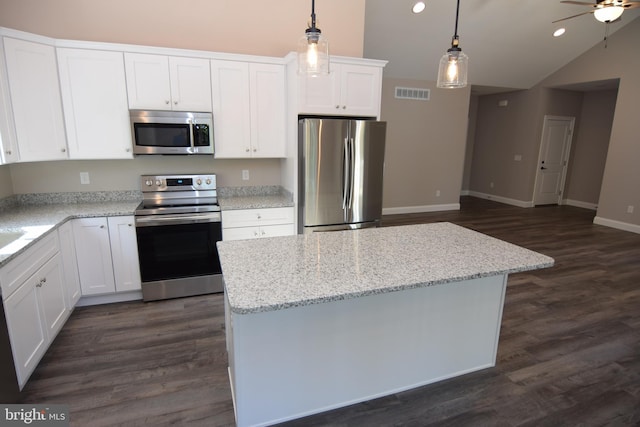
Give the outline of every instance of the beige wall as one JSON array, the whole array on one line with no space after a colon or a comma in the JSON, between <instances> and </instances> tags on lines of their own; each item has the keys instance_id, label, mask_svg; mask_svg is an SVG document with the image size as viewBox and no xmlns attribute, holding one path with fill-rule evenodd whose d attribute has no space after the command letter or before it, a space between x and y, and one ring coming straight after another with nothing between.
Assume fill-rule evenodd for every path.
<instances>
[{"instance_id":1,"label":"beige wall","mask_svg":"<svg viewBox=\"0 0 640 427\"><path fill-rule=\"evenodd\" d=\"M134 1L122 0L103 1L91 0L0 0L0 26L16 29L56 38L146 45L282 57L297 48L297 41L304 33L309 18L311 5L310 1L292 0L263 1L259 0L238 1L232 0L138 0ZM125 161L71 161L18 164L0 167L0 197L16 193L137 189L139 175L146 173L218 172L220 186L263 185L280 185L280 160L216 160L193 157L154 157ZM323 0L316 5L317 23L330 42L330 52L334 55L362 57L363 45L365 0ZM91 185L79 185L79 171L88 171L91 175ZM241 169L250 169L250 181L241 181Z\"/></svg>"},{"instance_id":2,"label":"beige wall","mask_svg":"<svg viewBox=\"0 0 640 427\"><path fill-rule=\"evenodd\" d=\"M637 187L640 182L640 121L637 116L638 104L640 97L640 50L637 45L640 38L640 17L609 37L607 48L601 44L591 49L542 82L546 86L553 86L590 81L595 81L620 78L620 82L611 131L611 135L598 206L597 217L606 220L640 226L640 192ZM628 206L634 206L634 213L627 213Z\"/></svg>"},{"instance_id":3,"label":"beige wall","mask_svg":"<svg viewBox=\"0 0 640 427\"><path fill-rule=\"evenodd\" d=\"M473 156L478 112L479 96L473 94L470 98L470 102L468 120L469 120L466 141L465 158L463 174L462 189L461 187L462 192L467 192L470 188L471 171Z\"/></svg>"},{"instance_id":4,"label":"beige wall","mask_svg":"<svg viewBox=\"0 0 640 427\"><path fill-rule=\"evenodd\" d=\"M131 160L110 160L39 162L9 165L12 179L14 194L38 193L130 190L140 190L139 176L145 174L178 173L217 173L218 187L241 186L280 185L280 159L214 160L209 156L141 156ZM80 183L80 172L90 172L90 185L84 185ZM249 170L250 180L243 182L241 174L242 169Z\"/></svg>"},{"instance_id":5,"label":"beige wall","mask_svg":"<svg viewBox=\"0 0 640 427\"><path fill-rule=\"evenodd\" d=\"M0 26L7 27L57 38L145 45L273 56L283 56L297 48L297 41L303 34L310 16L311 2L300 0L182 0L18 0L0 0ZM318 25L329 40L331 54L361 57L363 50L365 0L322 0L315 5Z\"/></svg>"},{"instance_id":6,"label":"beige wall","mask_svg":"<svg viewBox=\"0 0 640 427\"><path fill-rule=\"evenodd\" d=\"M589 92L585 92L582 107L580 124L574 136L567 180L565 187L565 198L576 201L594 205L598 203L609 143L618 89Z\"/></svg>"},{"instance_id":7,"label":"beige wall","mask_svg":"<svg viewBox=\"0 0 640 427\"><path fill-rule=\"evenodd\" d=\"M384 79L383 84L381 119L388 122L387 132L383 202L385 208L413 208L429 205L458 204L463 174L470 92L469 88L458 90L435 89L435 82L427 81L392 79ZM395 86L426 88L431 90L430 101L399 100L394 97ZM440 190L440 197L436 196L436 190Z\"/></svg>"},{"instance_id":8,"label":"beige wall","mask_svg":"<svg viewBox=\"0 0 640 427\"><path fill-rule=\"evenodd\" d=\"M532 90L481 96L478 105L476 129L469 187L471 191L522 201L531 200L533 185L531 175L532 164L537 162L538 150L535 145L538 120L532 119L537 116L539 90ZM499 101L507 101L507 107L498 106ZM522 161L515 161L515 155L521 155Z\"/></svg>"},{"instance_id":9,"label":"beige wall","mask_svg":"<svg viewBox=\"0 0 640 427\"><path fill-rule=\"evenodd\" d=\"M0 199L7 197L12 195L13 193L12 181L10 171L10 166L6 165L2 165L0 168Z\"/></svg>"},{"instance_id":10,"label":"beige wall","mask_svg":"<svg viewBox=\"0 0 640 427\"><path fill-rule=\"evenodd\" d=\"M583 95L579 92L547 89L538 86L527 90L491 95L481 96L479 102L469 189L476 192L504 198L526 205L532 203L544 115L569 116L579 118ZM502 107L497 104L501 101L506 101L508 106ZM520 156L520 160L516 160L516 156Z\"/></svg>"}]
</instances>

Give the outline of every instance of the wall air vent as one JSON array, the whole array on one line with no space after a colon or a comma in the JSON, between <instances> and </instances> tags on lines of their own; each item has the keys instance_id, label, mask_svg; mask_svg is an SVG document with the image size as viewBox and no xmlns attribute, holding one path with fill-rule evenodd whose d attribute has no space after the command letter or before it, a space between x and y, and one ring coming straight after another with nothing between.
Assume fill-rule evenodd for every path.
<instances>
[{"instance_id":1,"label":"wall air vent","mask_svg":"<svg viewBox=\"0 0 640 427\"><path fill-rule=\"evenodd\" d=\"M416 88L400 87L396 86L395 89L395 98L400 99L407 99L424 101L428 101L430 98L430 89Z\"/></svg>"}]
</instances>

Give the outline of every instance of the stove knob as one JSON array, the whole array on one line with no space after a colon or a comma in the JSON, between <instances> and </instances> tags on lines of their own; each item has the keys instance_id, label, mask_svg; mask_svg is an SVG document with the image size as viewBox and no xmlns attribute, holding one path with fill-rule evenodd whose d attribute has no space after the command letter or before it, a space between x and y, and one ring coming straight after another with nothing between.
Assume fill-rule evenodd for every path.
<instances>
[{"instance_id":1,"label":"stove knob","mask_svg":"<svg viewBox=\"0 0 640 427\"><path fill-rule=\"evenodd\" d=\"M211 184L211 179L209 178L206 179L206 184L209 185Z\"/></svg>"},{"instance_id":2,"label":"stove knob","mask_svg":"<svg viewBox=\"0 0 640 427\"><path fill-rule=\"evenodd\" d=\"M159 179L158 178L155 182L156 187L157 186L161 186L162 185L162 181Z\"/></svg>"},{"instance_id":3,"label":"stove knob","mask_svg":"<svg viewBox=\"0 0 640 427\"><path fill-rule=\"evenodd\" d=\"M202 180L201 179L197 179L196 182L196 183L199 187L202 183Z\"/></svg>"},{"instance_id":4,"label":"stove knob","mask_svg":"<svg viewBox=\"0 0 640 427\"><path fill-rule=\"evenodd\" d=\"M153 181L149 179L148 178L145 182L145 183L147 186L151 186L153 185Z\"/></svg>"}]
</instances>

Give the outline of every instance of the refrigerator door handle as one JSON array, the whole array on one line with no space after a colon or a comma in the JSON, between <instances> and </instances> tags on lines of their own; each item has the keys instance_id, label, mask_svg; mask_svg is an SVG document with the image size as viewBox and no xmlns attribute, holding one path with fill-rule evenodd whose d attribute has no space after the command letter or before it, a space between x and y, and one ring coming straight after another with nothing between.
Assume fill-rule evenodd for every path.
<instances>
[{"instance_id":1,"label":"refrigerator door handle","mask_svg":"<svg viewBox=\"0 0 640 427\"><path fill-rule=\"evenodd\" d=\"M355 163L355 143L354 138L350 138L349 143L349 155L350 159L349 178L349 189L348 208L352 210L353 198L354 185Z\"/></svg>"},{"instance_id":2,"label":"refrigerator door handle","mask_svg":"<svg viewBox=\"0 0 640 427\"><path fill-rule=\"evenodd\" d=\"M350 181L350 164L351 166L349 151L349 147L348 138L345 138L343 148L343 181L342 202L342 206L343 210L347 208L348 202L348 197Z\"/></svg>"}]
</instances>

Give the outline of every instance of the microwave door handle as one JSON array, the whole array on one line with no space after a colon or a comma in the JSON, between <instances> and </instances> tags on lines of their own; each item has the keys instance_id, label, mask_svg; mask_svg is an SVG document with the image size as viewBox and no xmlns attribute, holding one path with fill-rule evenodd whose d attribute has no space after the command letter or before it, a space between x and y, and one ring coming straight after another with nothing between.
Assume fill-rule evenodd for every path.
<instances>
[{"instance_id":1,"label":"microwave door handle","mask_svg":"<svg viewBox=\"0 0 640 427\"><path fill-rule=\"evenodd\" d=\"M191 148L191 152L193 153L195 149L194 142L194 126L193 119L189 118L188 120L189 128L190 144Z\"/></svg>"}]
</instances>

